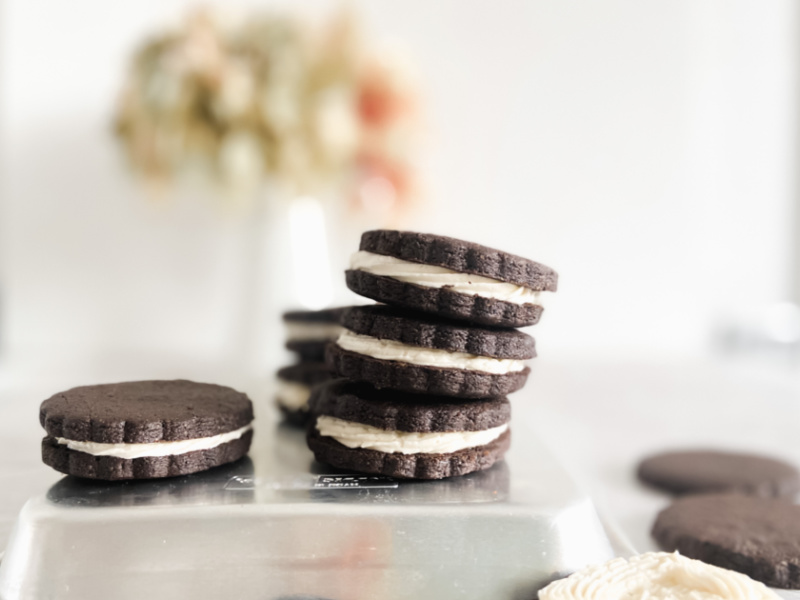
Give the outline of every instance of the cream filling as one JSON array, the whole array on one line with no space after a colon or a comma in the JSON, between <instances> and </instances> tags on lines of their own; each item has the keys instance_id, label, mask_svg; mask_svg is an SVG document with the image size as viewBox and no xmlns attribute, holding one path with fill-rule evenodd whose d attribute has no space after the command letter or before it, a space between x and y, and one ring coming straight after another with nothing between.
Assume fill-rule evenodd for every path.
<instances>
[{"instance_id":1,"label":"cream filling","mask_svg":"<svg viewBox=\"0 0 800 600\"><path fill-rule=\"evenodd\" d=\"M364 251L358 251L351 256L350 269L364 271L375 275L389 277L396 280L425 287L440 288L447 288L455 292L519 304L532 304L542 306L542 291L538 291L522 286L478 275L459 272L442 267L418 263Z\"/></svg>"},{"instance_id":2,"label":"cream filling","mask_svg":"<svg viewBox=\"0 0 800 600\"><path fill-rule=\"evenodd\" d=\"M343 330L341 326L335 323L313 323L285 322L286 336L288 341L323 341L334 340L340 335Z\"/></svg>"},{"instance_id":3,"label":"cream filling","mask_svg":"<svg viewBox=\"0 0 800 600\"><path fill-rule=\"evenodd\" d=\"M438 349L423 348L404 344L393 340L387 340L358 334L346 329L335 343L343 349L378 359L403 362L423 366L460 369L485 372L492 374L504 374L521 371L525 368L524 361L513 359L501 359Z\"/></svg>"},{"instance_id":4,"label":"cream filling","mask_svg":"<svg viewBox=\"0 0 800 600\"><path fill-rule=\"evenodd\" d=\"M317 417L316 427L320 435L330 437L349 448L362 448L387 453L416 454L423 453L452 453L463 449L486 445L500 437L508 428L508 423L489 429L477 431L433 432L420 433L416 432L391 431L355 422L352 422L325 415Z\"/></svg>"},{"instance_id":5,"label":"cream filling","mask_svg":"<svg viewBox=\"0 0 800 600\"><path fill-rule=\"evenodd\" d=\"M677 553L652 552L636 556L629 559L617 558L603 564L587 567L564 579L552 583L538 593L540 600L598 600L631 598L653 600L779 600L778 596L764 585L742 574L684 557Z\"/></svg>"},{"instance_id":6,"label":"cream filling","mask_svg":"<svg viewBox=\"0 0 800 600\"><path fill-rule=\"evenodd\" d=\"M290 410L306 410L308 407L308 402L311 392L310 386L299 383L282 380L277 380L277 387L276 396L279 404Z\"/></svg>"},{"instance_id":7,"label":"cream filling","mask_svg":"<svg viewBox=\"0 0 800 600\"><path fill-rule=\"evenodd\" d=\"M233 431L208 437L175 441L165 441L149 443L101 443L82 441L77 441L64 438L54 438L58 444L65 445L70 449L95 456L110 456L125 459L179 455L194 451L211 449L226 443L239 439L248 431L252 429L252 423Z\"/></svg>"}]
</instances>

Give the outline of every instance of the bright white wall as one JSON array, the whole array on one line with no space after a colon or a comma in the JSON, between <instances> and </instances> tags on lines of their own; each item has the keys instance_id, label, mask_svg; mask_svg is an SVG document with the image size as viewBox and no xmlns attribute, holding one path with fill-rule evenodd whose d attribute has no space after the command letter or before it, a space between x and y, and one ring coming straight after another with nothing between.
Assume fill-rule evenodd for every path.
<instances>
[{"instance_id":1,"label":"bright white wall","mask_svg":"<svg viewBox=\"0 0 800 600\"><path fill-rule=\"evenodd\" d=\"M431 142L424 159L431 205L418 215L413 227L469 238L541 260L561 271L563 287L536 332L547 352L702 352L710 326L718 310L769 302L787 295L788 216L794 162L796 9L790 0L573 1L412 1L358 3L374 36L399 40L418 62L427 100ZM4 1L0 55L0 141L3 145L0 268L2 337L8 355L25 351L96 362L116 352L162 357L193 356L205 361L240 360L258 337L262 355L277 347L276 312L286 298L284 281L253 284L254 218L247 210L223 210L207 198L187 193L171 205L149 205L127 176L108 130L111 110L128 53L148 30L181 14L188 2ZM355 245L358 224L337 232L336 269ZM266 250L274 257L283 242L275 230ZM328 2L304 2L304 11L333 6ZM280 261L259 271L286 272ZM248 290L261 289L260 311ZM263 320L249 326L256 312Z\"/></svg>"}]
</instances>

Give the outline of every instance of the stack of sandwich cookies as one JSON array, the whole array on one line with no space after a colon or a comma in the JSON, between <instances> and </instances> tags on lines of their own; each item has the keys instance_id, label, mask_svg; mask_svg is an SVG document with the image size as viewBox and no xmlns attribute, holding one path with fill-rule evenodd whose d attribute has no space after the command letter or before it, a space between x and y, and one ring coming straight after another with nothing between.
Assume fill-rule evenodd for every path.
<instances>
[{"instance_id":1,"label":"stack of sandwich cookies","mask_svg":"<svg viewBox=\"0 0 800 600\"><path fill-rule=\"evenodd\" d=\"M306 424L308 417L308 402L314 386L331 379L331 373L325 363L317 362L301 362L301 363L281 368L277 373L277 381L276 402L286 421L295 425L302 426Z\"/></svg>"},{"instance_id":2,"label":"stack of sandwich cookies","mask_svg":"<svg viewBox=\"0 0 800 600\"><path fill-rule=\"evenodd\" d=\"M335 374L347 379L326 384L312 393L307 440L317 459L339 468L398 477L437 479L486 469L502 458L510 444L510 409L506 395L523 388L530 371L524 361L536 357L534 338L511 327L533 325L541 318L543 296L557 289L557 274L548 267L521 257L453 238L418 233L379 230L363 233L359 251L353 255L345 280L352 291L386 304L351 308L342 317L343 332L326 350L326 361Z\"/></svg>"},{"instance_id":3,"label":"stack of sandwich cookies","mask_svg":"<svg viewBox=\"0 0 800 600\"><path fill-rule=\"evenodd\" d=\"M341 332L340 319L345 308L331 308L315 311L305 310L291 311L284 313L283 320L286 330L286 348L299 355L302 362L320 362L324 361L325 348L328 343L337 339Z\"/></svg>"},{"instance_id":4,"label":"stack of sandwich cookies","mask_svg":"<svg viewBox=\"0 0 800 600\"><path fill-rule=\"evenodd\" d=\"M277 391L275 397L275 402L286 421L294 425L301 426L306 425L308 414L308 400L313 386L328 380L331 376L324 362L326 345L337 339L343 330L340 324L341 315L347 308L331 308L320 310L298 310L284 313L283 319L286 330L286 348L298 355L298 363L282 368L277 373Z\"/></svg>"},{"instance_id":5,"label":"stack of sandwich cookies","mask_svg":"<svg viewBox=\"0 0 800 600\"><path fill-rule=\"evenodd\" d=\"M542 313L544 295L557 289L557 272L542 264L511 254L476 244L443 236L409 232L378 230L363 233L359 251L352 256L350 266L346 273L346 281L349 288L360 295L382 302L445 317L486 325L505 327L521 327L537 324Z\"/></svg>"},{"instance_id":6,"label":"stack of sandwich cookies","mask_svg":"<svg viewBox=\"0 0 800 600\"><path fill-rule=\"evenodd\" d=\"M316 388L310 400L316 426L309 428L308 443L317 460L342 468L366 473L403 478L437 479L465 474L490 467L503 456L510 444L510 405L505 396L465 402L449 398L376 389L368 384L337 380Z\"/></svg>"},{"instance_id":7,"label":"stack of sandwich cookies","mask_svg":"<svg viewBox=\"0 0 800 600\"><path fill-rule=\"evenodd\" d=\"M352 307L342 318L344 331L337 341L328 346L328 364L335 373L350 380L367 382L378 388L385 388L415 393L471 398L482 398L506 395L523 387L530 371L523 361L536 356L534 338L517 330L488 328L449 320L432 318L422 314L382 305Z\"/></svg>"},{"instance_id":8,"label":"stack of sandwich cookies","mask_svg":"<svg viewBox=\"0 0 800 600\"><path fill-rule=\"evenodd\" d=\"M79 387L54 395L40 406L40 421L47 434L42 443L42 461L60 472L86 478L112 480L157 478L190 474L235 461L247 454L252 438L253 409L247 396L228 387L179 380L175 381L144 381Z\"/></svg>"}]
</instances>

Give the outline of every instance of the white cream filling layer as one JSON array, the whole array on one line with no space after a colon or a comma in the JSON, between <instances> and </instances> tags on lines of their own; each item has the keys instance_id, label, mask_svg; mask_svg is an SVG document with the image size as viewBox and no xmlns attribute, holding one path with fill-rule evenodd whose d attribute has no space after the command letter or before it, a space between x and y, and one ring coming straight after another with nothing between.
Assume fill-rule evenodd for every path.
<instances>
[{"instance_id":1,"label":"white cream filling layer","mask_svg":"<svg viewBox=\"0 0 800 600\"><path fill-rule=\"evenodd\" d=\"M416 432L390 431L359 423L348 421L325 415L317 417L316 427L320 435L330 437L349 448L362 448L388 453L415 454L424 453L450 453L469 448L485 445L499 438L508 428L508 423L491 429L475 431L437 432L420 433Z\"/></svg>"},{"instance_id":2,"label":"white cream filling layer","mask_svg":"<svg viewBox=\"0 0 800 600\"><path fill-rule=\"evenodd\" d=\"M426 287L447 288L455 292L519 304L532 304L542 306L542 296L544 292L478 275L463 273L437 266L417 263L365 251L358 251L351 256L350 269L364 271L375 275L388 277L404 282Z\"/></svg>"},{"instance_id":3,"label":"white cream filling layer","mask_svg":"<svg viewBox=\"0 0 800 600\"><path fill-rule=\"evenodd\" d=\"M101 443L82 441L77 441L64 438L55 438L58 444L65 445L70 449L95 456L110 456L125 459L132 459L150 457L159 457L183 454L194 451L211 449L226 443L239 439L248 431L252 429L252 423L237 430L209 437L174 441L165 441L149 443Z\"/></svg>"},{"instance_id":4,"label":"white cream filling layer","mask_svg":"<svg viewBox=\"0 0 800 600\"><path fill-rule=\"evenodd\" d=\"M684 557L677 553L652 552L636 556L629 559L617 558L603 564L587 567L564 579L552 583L538 593L540 600L599 600L616 599L683 600L779 600L778 596L764 585L742 574Z\"/></svg>"},{"instance_id":5,"label":"white cream filling layer","mask_svg":"<svg viewBox=\"0 0 800 600\"><path fill-rule=\"evenodd\" d=\"M276 396L278 403L290 410L299 410L308 408L308 402L311 392L311 387L300 383L287 381L278 379L277 384L277 389Z\"/></svg>"},{"instance_id":6,"label":"white cream filling layer","mask_svg":"<svg viewBox=\"0 0 800 600\"><path fill-rule=\"evenodd\" d=\"M286 336L288 341L322 341L335 340L341 333L343 329L340 325L333 323L313 323L285 322Z\"/></svg>"},{"instance_id":7,"label":"white cream filling layer","mask_svg":"<svg viewBox=\"0 0 800 600\"><path fill-rule=\"evenodd\" d=\"M500 359L438 349L423 348L404 344L393 340L387 340L358 334L346 329L335 343L343 349L382 360L398 361L416 365L446 368L453 368L478 371L494 374L504 374L521 371L525 368L524 361L512 359Z\"/></svg>"}]
</instances>

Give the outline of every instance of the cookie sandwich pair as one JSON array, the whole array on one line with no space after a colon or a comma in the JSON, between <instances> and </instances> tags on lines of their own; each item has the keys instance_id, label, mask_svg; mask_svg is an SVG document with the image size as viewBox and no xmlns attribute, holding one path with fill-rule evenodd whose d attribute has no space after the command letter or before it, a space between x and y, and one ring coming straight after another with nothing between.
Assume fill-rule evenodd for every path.
<instances>
[{"instance_id":1,"label":"cookie sandwich pair","mask_svg":"<svg viewBox=\"0 0 800 600\"><path fill-rule=\"evenodd\" d=\"M305 426L308 416L308 402L313 386L331 379L331 374L324 361L325 348L328 343L337 339L343 330L340 321L345 308L330 308L321 310L298 310L284 313L283 320L286 332L286 348L296 354L297 360L294 364L279 369L276 375L275 404L287 422L299 426Z\"/></svg>"},{"instance_id":2,"label":"cookie sandwich pair","mask_svg":"<svg viewBox=\"0 0 800 600\"><path fill-rule=\"evenodd\" d=\"M318 460L340 468L404 478L437 479L485 469L500 460L510 445L510 407L506 395L523 388L531 370L525 362L537 356L533 337L512 328L536 324L542 314L542 299L557 288L557 275L551 268L521 257L454 238L418 233L382 230L366 232L345 276L349 289L385 304L349 308L342 316L343 333L327 347L326 360L332 371L342 379L318 387L311 396L308 444Z\"/></svg>"},{"instance_id":3,"label":"cookie sandwich pair","mask_svg":"<svg viewBox=\"0 0 800 600\"><path fill-rule=\"evenodd\" d=\"M247 395L227 387L181 380L169 381L142 381L78 387L56 394L40 405L40 422L47 434L42 443L42 461L60 472L85 478L107 480L147 479L191 474L238 460L248 453L253 434L253 406Z\"/></svg>"}]
</instances>

